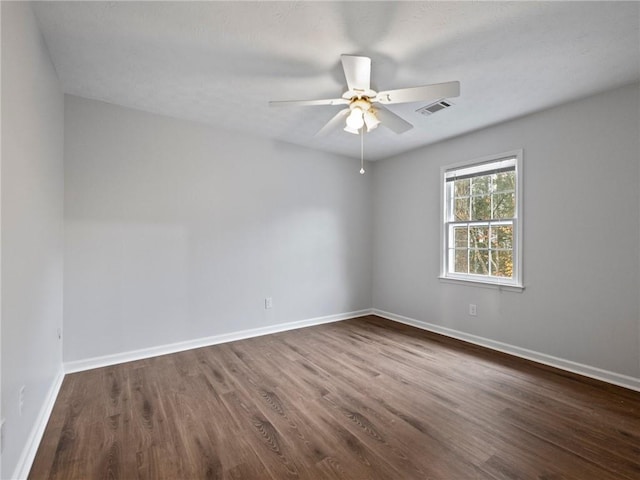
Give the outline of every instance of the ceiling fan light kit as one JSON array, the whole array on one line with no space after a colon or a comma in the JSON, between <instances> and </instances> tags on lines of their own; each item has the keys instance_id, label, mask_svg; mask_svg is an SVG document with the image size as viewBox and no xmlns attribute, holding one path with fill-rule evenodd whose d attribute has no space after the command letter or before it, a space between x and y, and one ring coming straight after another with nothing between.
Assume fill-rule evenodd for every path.
<instances>
[{"instance_id":1,"label":"ceiling fan light kit","mask_svg":"<svg viewBox=\"0 0 640 480\"><path fill-rule=\"evenodd\" d=\"M352 100L349 106L350 112L346 119L346 124L344 131L354 134L359 134L362 128L366 126L366 131L369 132L374 129L380 124L380 120L376 117L375 112L372 108L368 99L364 98L361 98Z\"/></svg>"},{"instance_id":2,"label":"ceiling fan light kit","mask_svg":"<svg viewBox=\"0 0 640 480\"><path fill-rule=\"evenodd\" d=\"M325 125L316 135L325 135L344 124L343 130L349 133L361 135L361 163L363 163L363 136L365 132L370 132L381 124L398 134L404 133L414 126L381 105L373 108L372 104L377 103L384 105L439 100L446 98L459 96L460 86L458 81L378 92L370 89L371 61L369 57L346 55L342 55L341 60L347 84L347 91L342 94L341 98L314 100L290 101L275 101L269 102L269 106L308 106L331 105L348 105L348 107L340 111L328 121ZM364 173L363 164L360 173Z\"/></svg>"}]
</instances>

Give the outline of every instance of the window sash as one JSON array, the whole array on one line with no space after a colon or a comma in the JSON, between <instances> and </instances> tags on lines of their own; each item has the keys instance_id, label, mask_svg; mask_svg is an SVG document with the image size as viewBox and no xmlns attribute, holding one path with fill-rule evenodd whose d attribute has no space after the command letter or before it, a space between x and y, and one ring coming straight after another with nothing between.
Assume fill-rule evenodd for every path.
<instances>
[{"instance_id":1,"label":"window sash","mask_svg":"<svg viewBox=\"0 0 640 480\"><path fill-rule=\"evenodd\" d=\"M454 213L456 200L465 199L469 199L469 215L473 210L472 205L474 199L485 197L489 197L491 201L490 211L495 214L493 201L496 196L513 193L515 195L516 205L513 213L513 217L500 217L500 220L507 219L517 218L517 204L518 200L517 183L514 189L496 190L481 194L469 192L469 195L455 195L454 181L469 178L476 178L509 171L515 171L515 164L506 168L493 169L489 171L478 170L472 175L465 174L463 177L453 177L450 179L446 179L446 221L456 221ZM445 174L449 172L467 171L472 170L475 166L473 167L448 170ZM497 221L498 217L479 220L467 220L470 221ZM500 162L489 163L487 168L491 168Z\"/></svg>"},{"instance_id":2,"label":"window sash","mask_svg":"<svg viewBox=\"0 0 640 480\"><path fill-rule=\"evenodd\" d=\"M462 221L447 222L446 226L447 262L447 275L462 276L472 276L476 278L485 278L494 281L508 282L517 280L516 241L517 219L500 219L493 221L490 220L461 222ZM492 275L492 252L507 252L511 253L512 268L512 276ZM502 226L512 226L511 248L506 248L494 247L491 245L492 239L491 231L493 227L499 227ZM470 259L469 254L474 251L485 251L489 254L488 261L488 268L489 272L487 275L470 272ZM469 228L476 227L487 227L489 231L486 247L480 247L472 246L470 241ZM456 261L455 257L456 251L467 251L467 272L459 272L455 270L456 265ZM466 240L467 240L466 246L456 246L455 231L456 228L467 228Z\"/></svg>"}]
</instances>

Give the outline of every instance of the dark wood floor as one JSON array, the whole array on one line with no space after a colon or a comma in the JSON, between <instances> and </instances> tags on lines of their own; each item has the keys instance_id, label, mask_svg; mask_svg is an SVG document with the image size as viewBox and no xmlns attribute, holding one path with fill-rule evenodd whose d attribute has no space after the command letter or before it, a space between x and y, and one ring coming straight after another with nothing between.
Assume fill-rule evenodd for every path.
<instances>
[{"instance_id":1,"label":"dark wood floor","mask_svg":"<svg viewBox=\"0 0 640 480\"><path fill-rule=\"evenodd\" d=\"M622 480L640 478L640 394L371 316L337 323L302 329L73 374L66 376L29 478L118 479L184 479L195 478L262 479L530 479Z\"/></svg>"}]
</instances>

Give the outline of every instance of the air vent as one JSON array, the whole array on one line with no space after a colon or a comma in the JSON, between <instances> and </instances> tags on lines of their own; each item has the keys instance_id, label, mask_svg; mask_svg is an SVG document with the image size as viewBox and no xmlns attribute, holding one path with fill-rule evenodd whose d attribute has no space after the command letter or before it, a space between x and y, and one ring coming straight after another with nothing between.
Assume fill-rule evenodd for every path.
<instances>
[{"instance_id":1,"label":"air vent","mask_svg":"<svg viewBox=\"0 0 640 480\"><path fill-rule=\"evenodd\" d=\"M416 112L426 116L431 115L437 112L452 106L451 102L447 100L441 100L436 102L420 108Z\"/></svg>"}]
</instances>

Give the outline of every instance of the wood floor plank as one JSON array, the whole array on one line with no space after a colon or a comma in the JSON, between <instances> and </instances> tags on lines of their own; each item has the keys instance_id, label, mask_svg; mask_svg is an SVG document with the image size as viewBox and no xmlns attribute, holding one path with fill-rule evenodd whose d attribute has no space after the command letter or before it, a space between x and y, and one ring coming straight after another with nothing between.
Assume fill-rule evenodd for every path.
<instances>
[{"instance_id":1,"label":"wood floor plank","mask_svg":"<svg viewBox=\"0 0 640 480\"><path fill-rule=\"evenodd\" d=\"M74 374L66 375L31 471L30 479L308 479L412 479L429 480L564 479L632 480L640 478L640 397L639 393L368 315L355 319L213 346Z\"/></svg>"},{"instance_id":2,"label":"wood floor plank","mask_svg":"<svg viewBox=\"0 0 640 480\"><path fill-rule=\"evenodd\" d=\"M281 371L276 365L265 365L269 360L266 355L260 358L256 356L253 349L248 349L243 352L230 348L240 361L235 364L235 373L237 378L245 377L244 385L237 385L237 390L262 401L257 403L257 408L261 410L260 414L270 418L273 427L281 426L283 432L294 432L293 439L300 445L297 455L308 455L307 463L328 465L337 470L343 463L349 464L349 458L342 453L351 449L358 449L362 465L351 464L351 474L356 470L359 478L394 478L398 474L389 472L389 466L377 465L375 469L366 458L358 439L351 437L338 422L325 422L321 424L316 423L313 418L304 418L294 406L294 402L307 401L312 398L321 398L324 391L314 395L312 390L302 398L299 394L290 403L286 397L287 388L279 395L279 383L291 384L291 379L303 375L319 375L305 363L295 362L290 369L293 376L257 376L255 372L260 370L259 364L268 371L273 372ZM302 478L324 478L324 473L321 469L314 472L299 472ZM338 437L346 441L336 442L336 433L343 434ZM305 385L300 385L297 392L305 392ZM273 473L277 478L281 478L282 474ZM278 415L269 415L270 409Z\"/></svg>"}]
</instances>

